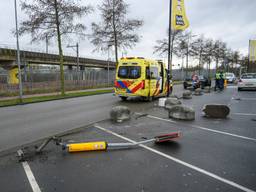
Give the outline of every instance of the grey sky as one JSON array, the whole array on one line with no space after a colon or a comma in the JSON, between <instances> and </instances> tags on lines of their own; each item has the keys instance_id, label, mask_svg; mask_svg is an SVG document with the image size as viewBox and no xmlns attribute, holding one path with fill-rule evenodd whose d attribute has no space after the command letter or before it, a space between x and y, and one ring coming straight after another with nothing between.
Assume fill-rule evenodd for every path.
<instances>
[{"instance_id":1,"label":"grey sky","mask_svg":"<svg viewBox=\"0 0 256 192\"><path fill-rule=\"evenodd\" d=\"M230 48L241 51L243 54L247 54L248 48L248 43L249 39L256 39L256 14L255 10L256 6L256 0L185 0L186 10L190 24L189 30L194 34L204 34L205 37L216 39L220 39L227 43ZM158 56L152 54L156 40L164 38L168 27L168 12L169 0L128 0L126 1L130 6L129 18L134 18L143 19L145 23L143 27L138 31L142 38L140 43L135 46L133 50L128 50L128 56L142 56L150 58L157 58ZM13 0L0 0L0 44L15 45L15 38L10 32L14 27L14 5ZM99 52L92 53L93 47L86 38L85 40L80 41L80 48L81 55L106 59L107 55ZM20 38L21 47L28 47L45 50L45 44L43 43L31 45L29 36L25 36ZM97 22L99 18L98 11L83 20L88 27L88 34L90 31L90 24L92 21ZM95 6L101 2L101 0L82 0L83 4L90 4ZM19 22L26 17L19 9ZM57 46L53 43L49 49L53 51L57 51ZM73 53L73 51L65 48L63 53ZM65 47L69 42L64 42ZM75 43L77 39L73 39Z\"/></svg>"}]
</instances>

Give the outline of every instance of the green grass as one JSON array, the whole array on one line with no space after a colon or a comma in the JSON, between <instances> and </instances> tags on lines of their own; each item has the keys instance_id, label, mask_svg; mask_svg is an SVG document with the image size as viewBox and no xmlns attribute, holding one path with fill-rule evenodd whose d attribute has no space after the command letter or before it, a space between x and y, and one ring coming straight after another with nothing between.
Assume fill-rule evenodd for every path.
<instances>
[{"instance_id":1,"label":"green grass","mask_svg":"<svg viewBox=\"0 0 256 192\"><path fill-rule=\"evenodd\" d=\"M113 90L97 90L93 91L84 92L68 93L63 96L61 95L40 96L31 97L27 98L23 98L23 99L22 103L21 103L19 99L13 99L0 101L0 107L3 107L16 105L20 104L26 104L40 102L55 100L72 98L77 97L88 96L92 95L96 95L100 94L109 93L113 92Z\"/></svg>"}]
</instances>

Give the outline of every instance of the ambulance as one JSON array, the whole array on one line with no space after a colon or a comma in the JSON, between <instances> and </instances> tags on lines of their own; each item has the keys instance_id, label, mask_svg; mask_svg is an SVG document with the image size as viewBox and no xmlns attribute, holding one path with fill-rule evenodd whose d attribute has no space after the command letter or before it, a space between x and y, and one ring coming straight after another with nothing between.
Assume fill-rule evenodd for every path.
<instances>
[{"instance_id":1,"label":"ambulance","mask_svg":"<svg viewBox=\"0 0 256 192\"><path fill-rule=\"evenodd\" d=\"M166 96L168 91L167 70L163 62L161 61L146 59L142 57L126 57L119 60L116 72L114 91L115 89L115 95L119 96L123 100L127 100L128 97L141 97L145 100L150 101L156 97ZM172 90L172 85L171 80L169 84L170 94Z\"/></svg>"}]
</instances>

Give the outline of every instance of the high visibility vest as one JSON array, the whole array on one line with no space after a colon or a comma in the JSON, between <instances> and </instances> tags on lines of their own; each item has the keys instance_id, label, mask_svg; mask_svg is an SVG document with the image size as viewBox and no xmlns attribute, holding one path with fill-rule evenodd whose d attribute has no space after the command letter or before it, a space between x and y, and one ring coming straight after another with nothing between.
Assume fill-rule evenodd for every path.
<instances>
[{"instance_id":1,"label":"high visibility vest","mask_svg":"<svg viewBox=\"0 0 256 192\"><path fill-rule=\"evenodd\" d=\"M225 79L225 74L224 73L220 73L220 79Z\"/></svg>"},{"instance_id":2,"label":"high visibility vest","mask_svg":"<svg viewBox=\"0 0 256 192\"><path fill-rule=\"evenodd\" d=\"M221 79L221 74L220 73L216 73L215 77L217 78L215 79Z\"/></svg>"}]
</instances>

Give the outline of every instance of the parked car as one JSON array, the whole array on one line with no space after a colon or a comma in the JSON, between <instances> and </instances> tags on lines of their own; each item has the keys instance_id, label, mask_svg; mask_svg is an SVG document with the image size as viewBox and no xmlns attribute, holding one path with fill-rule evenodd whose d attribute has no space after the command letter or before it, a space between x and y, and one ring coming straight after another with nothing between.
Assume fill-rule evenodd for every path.
<instances>
[{"instance_id":1,"label":"parked car","mask_svg":"<svg viewBox=\"0 0 256 192\"><path fill-rule=\"evenodd\" d=\"M225 77L228 83L235 83L236 79L236 75L235 77L234 73L225 73Z\"/></svg>"},{"instance_id":2,"label":"parked car","mask_svg":"<svg viewBox=\"0 0 256 192\"><path fill-rule=\"evenodd\" d=\"M211 80L205 76L203 75L199 75L200 86L203 90L205 88L203 87L210 86L211 86Z\"/></svg>"},{"instance_id":3,"label":"parked car","mask_svg":"<svg viewBox=\"0 0 256 192\"><path fill-rule=\"evenodd\" d=\"M243 89L256 89L256 73L244 73L246 74L242 74L239 81L238 82L238 91L241 91Z\"/></svg>"}]
</instances>

